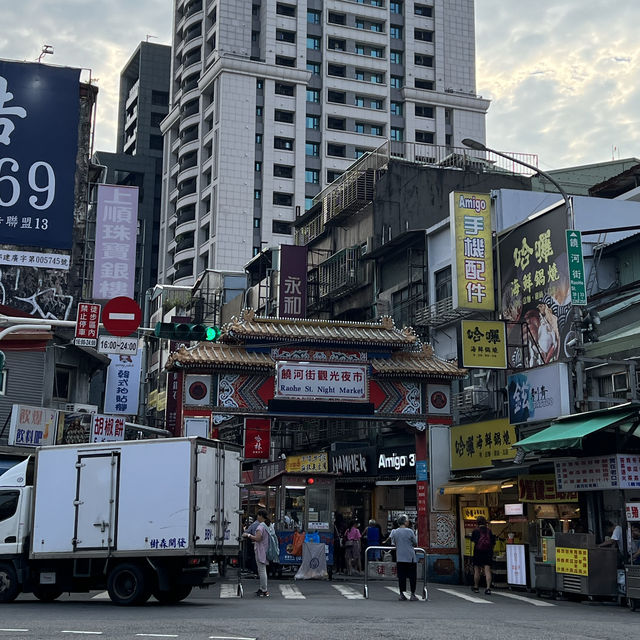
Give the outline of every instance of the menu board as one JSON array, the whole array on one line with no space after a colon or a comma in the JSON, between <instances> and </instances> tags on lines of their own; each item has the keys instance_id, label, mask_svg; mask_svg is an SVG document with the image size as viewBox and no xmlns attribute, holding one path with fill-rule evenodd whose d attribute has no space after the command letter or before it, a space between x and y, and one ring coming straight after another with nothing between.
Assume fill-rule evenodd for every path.
<instances>
[{"instance_id":1,"label":"menu board","mask_svg":"<svg viewBox=\"0 0 640 640\"><path fill-rule=\"evenodd\" d=\"M616 456L611 455L594 458L582 458L574 460L563 460L555 462L556 485L558 491L586 491L619 488L618 466Z\"/></svg>"},{"instance_id":2,"label":"menu board","mask_svg":"<svg viewBox=\"0 0 640 640\"><path fill-rule=\"evenodd\" d=\"M556 573L569 574L574 575L585 576L589 576L588 565L588 550L584 549L556 547Z\"/></svg>"},{"instance_id":3,"label":"menu board","mask_svg":"<svg viewBox=\"0 0 640 640\"><path fill-rule=\"evenodd\" d=\"M619 486L624 489L640 487L640 455L633 455L623 454L618 456L619 482Z\"/></svg>"}]
</instances>

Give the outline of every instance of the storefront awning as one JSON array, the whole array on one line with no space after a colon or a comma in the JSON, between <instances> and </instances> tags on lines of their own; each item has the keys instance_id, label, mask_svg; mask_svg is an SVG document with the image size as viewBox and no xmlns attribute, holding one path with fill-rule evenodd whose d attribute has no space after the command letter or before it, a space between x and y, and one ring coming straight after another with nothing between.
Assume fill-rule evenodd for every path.
<instances>
[{"instance_id":1,"label":"storefront awning","mask_svg":"<svg viewBox=\"0 0 640 640\"><path fill-rule=\"evenodd\" d=\"M451 495L495 493L501 490L503 482L498 482L486 480L476 480L478 481L458 482L449 482L439 487L438 491L440 495Z\"/></svg>"},{"instance_id":2,"label":"storefront awning","mask_svg":"<svg viewBox=\"0 0 640 640\"><path fill-rule=\"evenodd\" d=\"M585 419L579 419L578 415L574 419L566 420L553 424L549 427L537 433L514 444L514 446L526 452L538 452L562 449L581 449L583 438L595 432L618 423L623 423L633 417L637 412L628 413L602 414Z\"/></svg>"}]
</instances>

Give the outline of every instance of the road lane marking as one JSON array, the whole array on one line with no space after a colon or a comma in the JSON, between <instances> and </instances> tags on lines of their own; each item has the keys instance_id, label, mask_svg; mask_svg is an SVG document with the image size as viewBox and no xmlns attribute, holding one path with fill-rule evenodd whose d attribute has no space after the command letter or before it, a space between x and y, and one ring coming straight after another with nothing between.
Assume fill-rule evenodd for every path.
<instances>
[{"instance_id":1,"label":"road lane marking","mask_svg":"<svg viewBox=\"0 0 640 640\"><path fill-rule=\"evenodd\" d=\"M143 633L138 633L137 632L136 637L145 637L166 638L176 638L179 636L176 634L165 634Z\"/></svg>"},{"instance_id":2,"label":"road lane marking","mask_svg":"<svg viewBox=\"0 0 640 640\"><path fill-rule=\"evenodd\" d=\"M480 604L494 604L493 602L477 597L476 597L451 589L438 588L439 591L461 598L466 600L472 602Z\"/></svg>"},{"instance_id":3,"label":"road lane marking","mask_svg":"<svg viewBox=\"0 0 640 640\"><path fill-rule=\"evenodd\" d=\"M93 631L71 630L63 630L59 633L71 634L88 635L102 635L103 631Z\"/></svg>"},{"instance_id":4,"label":"road lane marking","mask_svg":"<svg viewBox=\"0 0 640 640\"><path fill-rule=\"evenodd\" d=\"M10 628L0 628L0 632L28 632L29 630L30 629Z\"/></svg>"},{"instance_id":5,"label":"road lane marking","mask_svg":"<svg viewBox=\"0 0 640 640\"><path fill-rule=\"evenodd\" d=\"M243 637L221 636L209 636L209 640L258 640L255 638Z\"/></svg>"},{"instance_id":6,"label":"road lane marking","mask_svg":"<svg viewBox=\"0 0 640 640\"><path fill-rule=\"evenodd\" d=\"M239 597L237 593L237 584L222 584L220 590L220 598L235 598Z\"/></svg>"},{"instance_id":7,"label":"road lane marking","mask_svg":"<svg viewBox=\"0 0 640 640\"><path fill-rule=\"evenodd\" d=\"M307 599L297 587L292 585L280 584L279 588L282 594L285 599Z\"/></svg>"},{"instance_id":8,"label":"road lane marking","mask_svg":"<svg viewBox=\"0 0 640 640\"><path fill-rule=\"evenodd\" d=\"M348 599L364 599L363 594L356 591L352 588L344 585L333 584L332 587L338 591L344 597Z\"/></svg>"},{"instance_id":9,"label":"road lane marking","mask_svg":"<svg viewBox=\"0 0 640 640\"><path fill-rule=\"evenodd\" d=\"M94 600L92 599L101 600L106 600L110 599L108 592L109 591L104 591L97 594L90 599Z\"/></svg>"},{"instance_id":10,"label":"road lane marking","mask_svg":"<svg viewBox=\"0 0 640 640\"><path fill-rule=\"evenodd\" d=\"M537 600L532 598L514 594L510 593L506 593L499 591L492 591L492 595L497 595L521 601L526 602L534 606L551 607L557 606L555 604L543 601Z\"/></svg>"}]
</instances>

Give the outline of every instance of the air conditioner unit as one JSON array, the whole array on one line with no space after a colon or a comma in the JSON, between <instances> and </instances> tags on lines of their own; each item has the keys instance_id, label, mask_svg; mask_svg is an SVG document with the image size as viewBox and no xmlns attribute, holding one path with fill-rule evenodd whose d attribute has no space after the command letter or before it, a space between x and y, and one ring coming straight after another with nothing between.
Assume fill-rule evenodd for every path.
<instances>
[{"instance_id":1,"label":"air conditioner unit","mask_svg":"<svg viewBox=\"0 0 640 640\"><path fill-rule=\"evenodd\" d=\"M98 406L94 405L87 404L73 403L67 403L65 406L65 411L75 413L98 413Z\"/></svg>"},{"instance_id":2,"label":"air conditioner unit","mask_svg":"<svg viewBox=\"0 0 640 640\"><path fill-rule=\"evenodd\" d=\"M491 395L486 387L476 385L470 386L464 388L465 395L468 403L475 407L486 407L491 406Z\"/></svg>"},{"instance_id":3,"label":"air conditioner unit","mask_svg":"<svg viewBox=\"0 0 640 640\"><path fill-rule=\"evenodd\" d=\"M613 392L624 392L629 390L629 383L628 376L626 371L622 372L613 373L611 377L612 381L612 386Z\"/></svg>"}]
</instances>

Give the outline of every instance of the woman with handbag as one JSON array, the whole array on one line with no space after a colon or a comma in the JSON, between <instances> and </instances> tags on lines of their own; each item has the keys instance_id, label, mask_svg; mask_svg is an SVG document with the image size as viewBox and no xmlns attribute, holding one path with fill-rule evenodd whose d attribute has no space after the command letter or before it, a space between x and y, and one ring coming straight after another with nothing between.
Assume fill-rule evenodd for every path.
<instances>
[{"instance_id":1,"label":"woman with handbag","mask_svg":"<svg viewBox=\"0 0 640 640\"><path fill-rule=\"evenodd\" d=\"M345 556L347 568L347 574L352 575L355 566L355 573L362 573L361 564L361 559L360 554L361 546L360 542L361 538L361 534L356 521L351 521L345 534Z\"/></svg>"}]
</instances>

